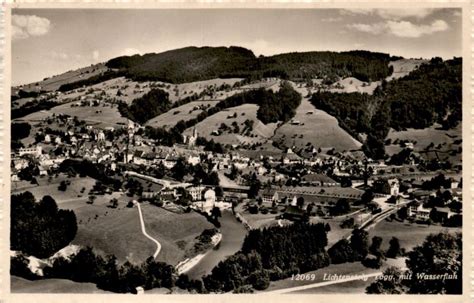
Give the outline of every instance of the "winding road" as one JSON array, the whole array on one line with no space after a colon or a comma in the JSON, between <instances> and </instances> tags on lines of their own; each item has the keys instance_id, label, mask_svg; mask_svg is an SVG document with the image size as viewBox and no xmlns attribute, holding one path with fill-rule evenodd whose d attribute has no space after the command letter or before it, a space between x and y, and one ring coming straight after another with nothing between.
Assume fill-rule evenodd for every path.
<instances>
[{"instance_id":1,"label":"winding road","mask_svg":"<svg viewBox=\"0 0 474 303\"><path fill-rule=\"evenodd\" d=\"M139 215L141 227L142 232L145 236L146 237L152 241L157 245L157 248L153 256L153 258L157 259L156 258L160 252L161 248L161 244L154 238L149 235L146 231L143 217L140 204L136 201L132 202L136 205L139 213Z\"/></svg>"}]
</instances>

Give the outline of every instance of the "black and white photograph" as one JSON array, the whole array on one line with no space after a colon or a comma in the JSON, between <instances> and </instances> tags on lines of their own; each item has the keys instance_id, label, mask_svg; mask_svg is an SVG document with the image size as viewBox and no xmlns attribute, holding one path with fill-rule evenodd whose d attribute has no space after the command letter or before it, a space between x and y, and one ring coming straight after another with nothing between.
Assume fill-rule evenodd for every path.
<instances>
[{"instance_id":1,"label":"black and white photograph","mask_svg":"<svg viewBox=\"0 0 474 303\"><path fill-rule=\"evenodd\" d=\"M458 303L471 291L467 286L471 264L463 265L463 246L468 244L462 221L471 205L463 205L463 178L469 194L470 173L463 175L463 151L463 114L471 111L463 97L463 68L467 62L463 29L466 7L439 4L435 7L395 6L260 8L203 7L185 8L51 8L15 7L9 12L11 91L5 98L10 117L9 179L10 198L5 194L9 219L9 264L4 266L11 294L53 294L194 295L219 294L236 297L240 294L307 295L356 295L374 299L381 295L443 295ZM464 221L464 227L471 228L471 221Z\"/></svg>"}]
</instances>

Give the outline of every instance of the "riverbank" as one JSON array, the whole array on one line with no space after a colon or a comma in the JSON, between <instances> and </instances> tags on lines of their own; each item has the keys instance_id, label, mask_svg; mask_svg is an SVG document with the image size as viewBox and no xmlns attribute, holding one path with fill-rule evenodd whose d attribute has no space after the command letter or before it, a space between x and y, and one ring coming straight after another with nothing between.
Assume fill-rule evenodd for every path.
<instances>
[{"instance_id":1,"label":"riverbank","mask_svg":"<svg viewBox=\"0 0 474 303\"><path fill-rule=\"evenodd\" d=\"M222 217L218 219L221 224L219 230L222 235L222 239L220 244L203 256L196 265L186 272L190 279L194 279L197 280L210 273L215 266L220 262L239 251L241 248L245 237L247 233L247 229L238 221L230 210L222 210Z\"/></svg>"},{"instance_id":2,"label":"riverbank","mask_svg":"<svg viewBox=\"0 0 474 303\"><path fill-rule=\"evenodd\" d=\"M211 239L212 246L209 250L204 253L199 254L191 258L188 258L177 264L176 269L176 270L179 275L187 272L193 268L195 266L213 249L220 243L222 239L222 234L220 233L216 233Z\"/></svg>"}]
</instances>

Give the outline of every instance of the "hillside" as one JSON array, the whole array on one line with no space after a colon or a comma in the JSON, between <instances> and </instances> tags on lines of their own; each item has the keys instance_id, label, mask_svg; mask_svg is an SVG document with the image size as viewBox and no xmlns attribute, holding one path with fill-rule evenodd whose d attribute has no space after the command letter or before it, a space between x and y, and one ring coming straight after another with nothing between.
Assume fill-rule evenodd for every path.
<instances>
[{"instance_id":1,"label":"hillside","mask_svg":"<svg viewBox=\"0 0 474 303\"><path fill-rule=\"evenodd\" d=\"M296 150L304 149L312 146L316 148L328 149L335 148L336 151L346 151L358 149L362 145L339 126L337 119L323 111L315 108L305 97L301 104L297 109L293 122L289 122L278 128L272 140L276 142L281 146L290 147L294 146Z\"/></svg>"},{"instance_id":2,"label":"hillside","mask_svg":"<svg viewBox=\"0 0 474 303\"><path fill-rule=\"evenodd\" d=\"M98 75L107 71L109 69L102 63L93 65L75 70L69 71L61 74L46 78L41 81L36 82L12 88L11 96L17 95L21 89L25 92L38 92L43 91L47 92L54 91L58 90L61 85L68 84L78 81L87 79Z\"/></svg>"},{"instance_id":3,"label":"hillside","mask_svg":"<svg viewBox=\"0 0 474 303\"><path fill-rule=\"evenodd\" d=\"M260 57L256 58L252 51L239 47L188 47L157 54L153 53L143 55L125 56L112 59L105 63L107 67L118 70L131 79L144 81L149 80L180 83L218 78L239 77L257 79L264 77L277 77L294 80L299 79L347 77L352 76L364 81L374 81L383 79L390 75L392 70L389 66L390 55L365 51L335 52L310 52L282 54L268 57Z\"/></svg>"},{"instance_id":4,"label":"hillside","mask_svg":"<svg viewBox=\"0 0 474 303\"><path fill-rule=\"evenodd\" d=\"M204 120L195 125L195 127L200 137L204 137L209 140L213 139L214 141L222 144L239 145L249 145L264 142L273 135L273 133L277 126L276 123L263 124L257 117L257 113L259 106L254 104L244 104L239 106L228 108L208 117ZM188 136L192 134L194 127L186 129L183 134ZM251 127L245 127L251 122ZM235 131L235 125L237 125L238 131ZM223 124L229 128L224 129Z\"/></svg>"},{"instance_id":5,"label":"hillside","mask_svg":"<svg viewBox=\"0 0 474 303\"><path fill-rule=\"evenodd\" d=\"M368 155L375 158L382 158L385 154L383 142L387 136L390 128L399 131L408 128L423 129L431 126L435 123L440 123L445 130L458 126L462 118L462 59L457 58L443 62L441 58L433 58L428 64L424 64L404 77L386 82L376 89L373 95L354 93L338 93L318 92L314 94L311 100L316 107L322 109L337 118L342 127L355 137L360 133L368 134L365 150Z\"/></svg>"},{"instance_id":6,"label":"hillside","mask_svg":"<svg viewBox=\"0 0 474 303\"><path fill-rule=\"evenodd\" d=\"M388 64L393 67L393 73L388 77L385 79L388 81L406 76L407 75L414 70L418 68L423 64L428 62L428 60L416 59L399 59L401 60L392 61Z\"/></svg>"}]
</instances>

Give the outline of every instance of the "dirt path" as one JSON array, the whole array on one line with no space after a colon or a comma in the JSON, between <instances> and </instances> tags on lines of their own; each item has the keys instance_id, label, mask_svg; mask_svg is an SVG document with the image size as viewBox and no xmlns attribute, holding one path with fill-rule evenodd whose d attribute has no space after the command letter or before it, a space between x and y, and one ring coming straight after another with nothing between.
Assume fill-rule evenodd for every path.
<instances>
[{"instance_id":1,"label":"dirt path","mask_svg":"<svg viewBox=\"0 0 474 303\"><path fill-rule=\"evenodd\" d=\"M142 233L149 239L154 242L157 246L157 248L153 256L153 258L157 259L156 258L158 255L161 249L161 244L154 238L149 235L146 231L143 217L140 204L141 203L135 202L134 203L137 207L139 214L140 221Z\"/></svg>"}]
</instances>

